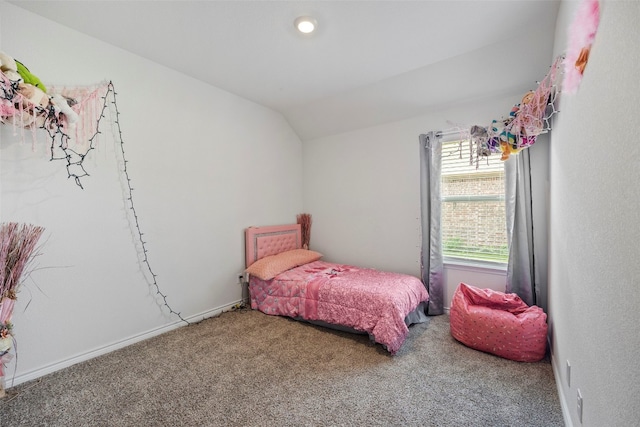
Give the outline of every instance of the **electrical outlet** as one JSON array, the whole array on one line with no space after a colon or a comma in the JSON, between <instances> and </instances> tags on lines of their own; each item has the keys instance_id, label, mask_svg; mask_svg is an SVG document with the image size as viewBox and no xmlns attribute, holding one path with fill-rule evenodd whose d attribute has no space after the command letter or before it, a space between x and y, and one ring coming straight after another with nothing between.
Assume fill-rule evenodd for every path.
<instances>
[{"instance_id":1,"label":"electrical outlet","mask_svg":"<svg viewBox=\"0 0 640 427\"><path fill-rule=\"evenodd\" d=\"M583 409L583 398L580 389L578 389L577 392L577 409L578 419L581 424L582 424Z\"/></svg>"},{"instance_id":2,"label":"electrical outlet","mask_svg":"<svg viewBox=\"0 0 640 427\"><path fill-rule=\"evenodd\" d=\"M242 285L245 279L245 272L243 271L241 271L236 275L237 279L237 284L238 284Z\"/></svg>"},{"instance_id":3,"label":"electrical outlet","mask_svg":"<svg viewBox=\"0 0 640 427\"><path fill-rule=\"evenodd\" d=\"M570 387L571 385L571 366L569 360L567 360L566 363L566 376L567 386Z\"/></svg>"}]
</instances>

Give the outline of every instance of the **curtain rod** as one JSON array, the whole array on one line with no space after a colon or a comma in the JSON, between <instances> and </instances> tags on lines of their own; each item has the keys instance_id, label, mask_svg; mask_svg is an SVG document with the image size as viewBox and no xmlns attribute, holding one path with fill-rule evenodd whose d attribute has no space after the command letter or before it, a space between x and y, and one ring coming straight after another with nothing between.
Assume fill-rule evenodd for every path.
<instances>
[{"instance_id":1,"label":"curtain rod","mask_svg":"<svg viewBox=\"0 0 640 427\"><path fill-rule=\"evenodd\" d=\"M454 129L456 130L451 129L453 130L439 131L435 132L435 136L438 137L448 136L458 134L456 135L461 135L466 132L464 130L460 129ZM466 131L467 133L468 131L468 130Z\"/></svg>"}]
</instances>

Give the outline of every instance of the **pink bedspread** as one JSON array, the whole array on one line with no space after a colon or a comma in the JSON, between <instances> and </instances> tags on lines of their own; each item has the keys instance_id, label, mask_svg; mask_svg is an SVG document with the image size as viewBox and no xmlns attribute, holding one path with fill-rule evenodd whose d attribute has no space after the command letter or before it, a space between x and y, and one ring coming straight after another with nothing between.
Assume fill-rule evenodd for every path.
<instances>
[{"instance_id":1,"label":"pink bedspread","mask_svg":"<svg viewBox=\"0 0 640 427\"><path fill-rule=\"evenodd\" d=\"M309 320L317 320L333 324L341 325L366 332L377 342L383 345L390 353L395 354L404 342L408 333L408 328L404 320L408 313L414 310L420 302L428 300L428 293L421 281L417 278L412 276L320 261L316 261L292 269L282 273L271 280L265 281L251 276L250 283L251 307L271 315L280 315Z\"/></svg>"}]
</instances>

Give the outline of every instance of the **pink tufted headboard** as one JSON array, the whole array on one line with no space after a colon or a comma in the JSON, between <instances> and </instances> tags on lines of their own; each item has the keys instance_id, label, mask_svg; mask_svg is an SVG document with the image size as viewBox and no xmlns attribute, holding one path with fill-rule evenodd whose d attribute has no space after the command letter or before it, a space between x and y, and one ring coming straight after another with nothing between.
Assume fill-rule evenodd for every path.
<instances>
[{"instance_id":1,"label":"pink tufted headboard","mask_svg":"<svg viewBox=\"0 0 640 427\"><path fill-rule=\"evenodd\" d=\"M250 227L245 230L245 245L246 267L248 267L256 261L267 256L273 255L290 250L302 248L301 227L300 223L285 225L258 227Z\"/></svg>"}]
</instances>

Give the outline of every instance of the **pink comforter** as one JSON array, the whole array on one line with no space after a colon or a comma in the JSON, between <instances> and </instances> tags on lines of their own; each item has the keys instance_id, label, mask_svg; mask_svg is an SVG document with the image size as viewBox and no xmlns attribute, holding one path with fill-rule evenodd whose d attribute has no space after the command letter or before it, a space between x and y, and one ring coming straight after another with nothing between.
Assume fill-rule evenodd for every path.
<instances>
[{"instance_id":1,"label":"pink comforter","mask_svg":"<svg viewBox=\"0 0 640 427\"><path fill-rule=\"evenodd\" d=\"M265 281L251 276L250 283L251 307L271 315L280 315L309 320L317 320L333 324L341 325L366 332L377 342L383 345L390 353L395 354L404 342L408 333L408 328L404 320L408 313L414 310L420 302L428 300L428 293L421 281L417 278L412 276L320 261L316 261L292 269L282 273L271 280Z\"/></svg>"}]
</instances>

